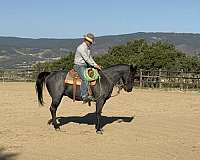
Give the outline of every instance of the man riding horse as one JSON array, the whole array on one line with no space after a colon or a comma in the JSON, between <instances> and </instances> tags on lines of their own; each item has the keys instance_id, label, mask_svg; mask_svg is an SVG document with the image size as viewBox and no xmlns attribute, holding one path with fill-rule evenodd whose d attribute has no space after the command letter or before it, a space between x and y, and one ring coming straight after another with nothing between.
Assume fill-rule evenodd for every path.
<instances>
[{"instance_id":1,"label":"man riding horse","mask_svg":"<svg viewBox=\"0 0 200 160\"><path fill-rule=\"evenodd\" d=\"M94 45L94 35L91 33L87 33L89 34L84 35L84 41L78 46L75 54L74 65L74 69L79 75L82 81L81 82L80 90L81 94L82 95L80 95L83 101L83 103L86 103L92 100L93 100L93 98L92 96L88 96L88 82L84 76L84 72L85 70L88 66L93 67L97 69L101 70L101 68L94 60L91 55L91 47L93 43Z\"/></svg>"},{"instance_id":2,"label":"man riding horse","mask_svg":"<svg viewBox=\"0 0 200 160\"><path fill-rule=\"evenodd\" d=\"M62 121L57 120L56 113L59 105L63 97L63 96L67 96L72 99L74 98L79 101L84 101L84 103L91 101L91 99L88 95L87 90L88 82L86 81L87 75L85 79L85 69L88 64L93 67L99 69L99 76L101 77L95 84L91 89L95 101L96 107L96 114L95 112L96 118L95 127L98 134L103 134L103 127L105 124L103 120L101 115L103 107L107 100L111 97L114 86L120 82L120 86L127 92L131 92L133 88L134 82L135 77L137 69L137 65L119 64L113 65L107 68L102 69L93 59L90 54L90 48L94 42L94 36L90 33L84 36L84 41L77 49L74 62L75 63L74 68L79 74L82 81L81 87L76 88L75 96L73 96L74 94L73 84L69 84L65 83L66 75L66 71L61 70L57 71L49 72L43 72L39 73L36 82L36 91L39 103L42 105L44 104L43 97L43 85L46 84L47 89L52 99L51 105L50 106L51 118L48 122L48 124L52 124L56 130L60 128L63 124Z\"/></svg>"}]
</instances>

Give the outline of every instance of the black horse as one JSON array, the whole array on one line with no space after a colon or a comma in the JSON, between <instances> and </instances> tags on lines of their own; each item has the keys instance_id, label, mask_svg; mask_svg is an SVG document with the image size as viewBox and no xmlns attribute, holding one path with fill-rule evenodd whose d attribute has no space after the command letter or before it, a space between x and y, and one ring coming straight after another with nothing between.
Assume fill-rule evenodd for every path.
<instances>
[{"instance_id":1,"label":"black horse","mask_svg":"<svg viewBox=\"0 0 200 160\"><path fill-rule=\"evenodd\" d=\"M92 90L94 97L96 100L96 116L97 120L96 127L96 132L98 133L102 133L101 119L101 115L102 109L105 103L111 96L113 89L114 86L120 81L122 81L123 85L123 89L128 92L131 92L133 88L134 79L136 72L137 66L130 65L124 64L117 64L119 65L114 65L101 71L99 71L100 77L100 78L95 85ZM52 99L52 104L51 102L50 111L52 116L52 120L51 118L48 123L50 124L52 123L55 129L59 129L59 125L56 120L56 112L59 105L61 101L63 96L67 96L71 98L73 98L73 90L72 85L66 84L65 85L64 80L66 76L66 71L58 71L54 72L41 72L38 76L36 82L36 91L38 98L39 103L43 106L43 86L46 81L46 86L49 93ZM80 87L77 87L76 97L75 95L76 100L81 101L80 92Z\"/></svg>"}]
</instances>

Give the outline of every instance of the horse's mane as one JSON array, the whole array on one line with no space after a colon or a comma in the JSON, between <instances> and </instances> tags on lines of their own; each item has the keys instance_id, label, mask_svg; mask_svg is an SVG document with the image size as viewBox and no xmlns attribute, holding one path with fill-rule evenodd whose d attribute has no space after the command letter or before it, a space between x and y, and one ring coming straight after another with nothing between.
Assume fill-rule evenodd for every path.
<instances>
[{"instance_id":1,"label":"horse's mane","mask_svg":"<svg viewBox=\"0 0 200 160\"><path fill-rule=\"evenodd\" d=\"M109 75L112 74L112 71L116 71L117 69L117 71L123 69L121 70L128 69L129 69L130 65L126 64L115 64L113 65L112 65L106 68L104 68L100 71L99 72L101 79L105 79L103 80L108 79L109 79Z\"/></svg>"},{"instance_id":2,"label":"horse's mane","mask_svg":"<svg viewBox=\"0 0 200 160\"><path fill-rule=\"evenodd\" d=\"M110 66L102 69L104 70L102 71L105 71L113 69L120 67L129 67L129 65L127 64L115 64Z\"/></svg>"},{"instance_id":3,"label":"horse's mane","mask_svg":"<svg viewBox=\"0 0 200 160\"><path fill-rule=\"evenodd\" d=\"M120 66L130 66L127 64L115 64L111 65L105 68L106 69L115 67Z\"/></svg>"}]
</instances>

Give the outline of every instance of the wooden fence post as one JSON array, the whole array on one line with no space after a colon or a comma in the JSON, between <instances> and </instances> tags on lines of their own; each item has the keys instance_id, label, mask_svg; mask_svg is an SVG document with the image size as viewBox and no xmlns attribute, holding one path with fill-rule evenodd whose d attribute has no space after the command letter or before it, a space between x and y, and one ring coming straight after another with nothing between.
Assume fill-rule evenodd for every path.
<instances>
[{"instance_id":1,"label":"wooden fence post","mask_svg":"<svg viewBox=\"0 0 200 160\"><path fill-rule=\"evenodd\" d=\"M161 90L162 85L161 87L161 69L159 69L159 87Z\"/></svg>"},{"instance_id":2,"label":"wooden fence post","mask_svg":"<svg viewBox=\"0 0 200 160\"><path fill-rule=\"evenodd\" d=\"M183 82L184 84L183 79L183 69L181 69L181 73L180 86L180 90L183 90Z\"/></svg>"},{"instance_id":3,"label":"wooden fence post","mask_svg":"<svg viewBox=\"0 0 200 160\"><path fill-rule=\"evenodd\" d=\"M2 76L3 80L3 85L5 81L4 78L4 74L5 72L3 70L3 78Z\"/></svg>"},{"instance_id":4,"label":"wooden fence post","mask_svg":"<svg viewBox=\"0 0 200 160\"><path fill-rule=\"evenodd\" d=\"M140 89L142 86L142 69L140 69L140 80L139 85L140 83Z\"/></svg>"}]
</instances>

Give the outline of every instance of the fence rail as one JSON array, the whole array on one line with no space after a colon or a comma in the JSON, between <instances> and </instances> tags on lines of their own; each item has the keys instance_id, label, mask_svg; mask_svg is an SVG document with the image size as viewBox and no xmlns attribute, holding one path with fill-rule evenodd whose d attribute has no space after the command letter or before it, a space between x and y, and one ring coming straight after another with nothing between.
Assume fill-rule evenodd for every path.
<instances>
[{"instance_id":1,"label":"fence rail","mask_svg":"<svg viewBox=\"0 0 200 160\"><path fill-rule=\"evenodd\" d=\"M138 82L140 87L162 88L178 88L181 90L186 90L191 89L193 90L200 89L200 72L184 72L183 70L179 71L175 71L159 70L144 70L140 69L139 74L139 78Z\"/></svg>"},{"instance_id":2,"label":"fence rail","mask_svg":"<svg viewBox=\"0 0 200 160\"><path fill-rule=\"evenodd\" d=\"M143 88L147 87L152 88L177 88L181 90L190 90L188 89L195 90L199 90L200 88L200 72L184 72L183 70L179 71L175 71L159 70L145 70L139 69L137 78L135 82L136 86ZM31 81L35 81L35 80L37 76L40 71L38 71L30 69L8 69L4 70L0 70L0 82L20 81L27 82Z\"/></svg>"}]
</instances>

